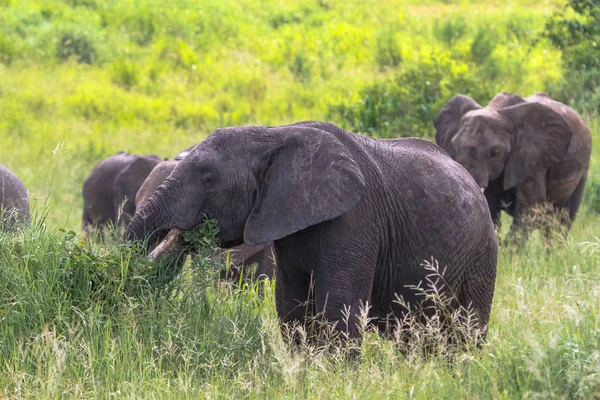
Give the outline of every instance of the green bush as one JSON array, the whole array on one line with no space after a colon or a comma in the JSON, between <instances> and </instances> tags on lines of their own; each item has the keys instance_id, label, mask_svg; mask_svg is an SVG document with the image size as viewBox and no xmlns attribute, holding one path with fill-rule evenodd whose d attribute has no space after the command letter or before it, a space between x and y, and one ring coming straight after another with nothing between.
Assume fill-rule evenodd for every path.
<instances>
[{"instance_id":1,"label":"green bush","mask_svg":"<svg viewBox=\"0 0 600 400\"><path fill-rule=\"evenodd\" d=\"M470 48L471 55L474 62L479 65L484 65L491 57L493 52L498 44L498 34L488 28L480 28L472 42Z\"/></svg>"},{"instance_id":2,"label":"green bush","mask_svg":"<svg viewBox=\"0 0 600 400\"><path fill-rule=\"evenodd\" d=\"M111 69L112 73L112 81L118 85L128 90L137 84L139 80L139 75L138 66L133 63L127 59L123 57L114 62Z\"/></svg>"},{"instance_id":3,"label":"green bush","mask_svg":"<svg viewBox=\"0 0 600 400\"><path fill-rule=\"evenodd\" d=\"M92 64L96 58L96 50L94 40L86 30L69 30L59 35L56 44L56 55L59 59L66 60L72 58L78 62Z\"/></svg>"},{"instance_id":4,"label":"green bush","mask_svg":"<svg viewBox=\"0 0 600 400\"><path fill-rule=\"evenodd\" d=\"M464 17L460 16L453 17L435 20L433 30L435 36L438 40L446 45L450 49L464 37L468 29L468 25Z\"/></svg>"},{"instance_id":5,"label":"green bush","mask_svg":"<svg viewBox=\"0 0 600 400\"><path fill-rule=\"evenodd\" d=\"M399 39L396 34L399 29L395 26L388 26L381 30L377 38L376 60L381 70L387 67L398 67L402 61L402 51Z\"/></svg>"},{"instance_id":6,"label":"green bush","mask_svg":"<svg viewBox=\"0 0 600 400\"><path fill-rule=\"evenodd\" d=\"M17 52L15 44L16 40L10 36L6 36L0 33L0 64L10 64L13 60Z\"/></svg>"},{"instance_id":7,"label":"green bush","mask_svg":"<svg viewBox=\"0 0 600 400\"><path fill-rule=\"evenodd\" d=\"M362 90L357 101L353 103L335 105L330 108L330 118L338 121L349 130L373 136L390 137L402 137L415 136L432 138L435 132L433 122L434 117L450 98L459 93L468 95L479 101L485 102L491 98L498 89L490 82L478 75L479 71L471 66L456 63L442 56L437 56L428 61L419 63L401 71L391 79L376 83Z\"/></svg>"},{"instance_id":8,"label":"green bush","mask_svg":"<svg viewBox=\"0 0 600 400\"><path fill-rule=\"evenodd\" d=\"M569 0L562 10L553 14L547 23L543 36L549 39L551 43L562 51L564 64L563 79L558 82L554 82L549 85L548 91L551 96L572 106L582 112L600 112L600 8L593 2L585 0Z\"/></svg>"}]
</instances>

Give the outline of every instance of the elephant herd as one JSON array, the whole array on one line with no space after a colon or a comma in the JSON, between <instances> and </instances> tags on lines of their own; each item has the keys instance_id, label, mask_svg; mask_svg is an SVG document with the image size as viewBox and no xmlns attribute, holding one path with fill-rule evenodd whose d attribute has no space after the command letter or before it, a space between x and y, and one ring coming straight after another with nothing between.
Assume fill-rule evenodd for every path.
<instances>
[{"instance_id":1,"label":"elephant herd","mask_svg":"<svg viewBox=\"0 0 600 400\"><path fill-rule=\"evenodd\" d=\"M486 333L495 285L498 248L496 234L502 209L513 217L509 238L528 233L529 218L540 205L549 204L562 214L562 221L568 227L576 216L584 191L591 154L591 133L582 118L572 109L540 93L526 98L501 92L484 108L465 95L454 96L435 117L436 144L419 138L379 139L350 133L331 123L310 121L281 126L245 126L217 129L198 145L188 148L172 160L121 152L98 163L83 184L83 230L88 236L101 235L109 225L122 229L125 241L139 241L146 251L162 241L151 254L157 258L172 250L171 244L182 241L181 232L194 229L206 219L217 220L220 247L233 250L232 261L239 266L254 264L259 275L276 276L276 311L283 326L306 323L307 318L322 316L347 338L359 338L358 320L362 309L368 306L368 318L383 333L388 329L390 317L401 319L409 308L425 315L436 312L436 306L416 288L433 279L431 269L422 267L424 260L434 259L440 267L437 292L452 297L452 309L469 309L474 314L481 339ZM14 225L16 212L29 220L26 190L17 177L3 166L0 170L6 226Z\"/></svg>"}]
</instances>

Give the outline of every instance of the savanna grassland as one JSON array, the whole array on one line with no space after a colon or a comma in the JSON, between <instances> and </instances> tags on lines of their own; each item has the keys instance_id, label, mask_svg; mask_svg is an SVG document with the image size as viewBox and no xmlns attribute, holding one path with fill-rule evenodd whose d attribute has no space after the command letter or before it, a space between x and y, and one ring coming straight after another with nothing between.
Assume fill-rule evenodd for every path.
<instances>
[{"instance_id":1,"label":"savanna grassland","mask_svg":"<svg viewBox=\"0 0 600 400\"><path fill-rule=\"evenodd\" d=\"M566 1L365 1L309 0L287 1L90 0L38 1L0 0L0 163L14 171L29 189L35 220L33 226L13 234L0 234L0 398L273 398L600 398L600 189L599 153L594 150L585 201L568 236L558 228L550 240L536 232L526 244L516 247L501 246L495 297L486 346L450 356L423 356L418 349L405 349L368 332L359 362L311 345L292 353L280 336L274 306L274 281L266 284L262 301L257 284L237 288L215 284L216 265L209 233L204 238L207 251L170 284L157 284L161 266L148 264L128 245L93 246L80 237L81 185L94 164L120 150L171 157L221 126L248 124L273 125L308 119L329 120L355 132L381 137L408 136L434 137L433 117L454 94L465 93L485 105L499 90L525 95L544 90L575 107L587 120L597 142L600 101L600 58L595 43L595 9L592 2L570 1L586 11L562 10Z\"/></svg>"}]
</instances>

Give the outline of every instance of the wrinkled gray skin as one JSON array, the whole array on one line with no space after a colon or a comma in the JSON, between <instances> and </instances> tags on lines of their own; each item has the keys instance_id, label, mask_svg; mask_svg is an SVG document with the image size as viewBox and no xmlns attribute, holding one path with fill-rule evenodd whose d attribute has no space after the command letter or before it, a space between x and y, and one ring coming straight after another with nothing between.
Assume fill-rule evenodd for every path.
<instances>
[{"instance_id":1,"label":"wrinkled gray skin","mask_svg":"<svg viewBox=\"0 0 600 400\"><path fill-rule=\"evenodd\" d=\"M26 188L20 179L14 173L4 166L0 164L0 216L2 217L0 221L0 228L5 231L10 231L19 223L30 223L30 215L28 193Z\"/></svg>"},{"instance_id":2,"label":"wrinkled gray skin","mask_svg":"<svg viewBox=\"0 0 600 400\"><path fill-rule=\"evenodd\" d=\"M230 276L224 278L234 281L238 281L240 272L243 268L244 276L252 280L265 277L272 278L274 272L275 266L272 254L272 243L252 246L244 244L233 247L230 251L230 260L234 267L230 269ZM182 158L188 153L186 152L179 155L173 160L164 161L158 164L148 176L141 186L137 193L135 200L136 209L139 209L154 193L162 183L166 180ZM182 262L184 258L177 260Z\"/></svg>"},{"instance_id":3,"label":"wrinkled gray skin","mask_svg":"<svg viewBox=\"0 0 600 400\"><path fill-rule=\"evenodd\" d=\"M524 98L513 94L499 93L484 109L468 96L458 95L451 99L435 118L436 142L467 170L484 191L493 220L498 226L500 219L500 211L504 210L514 217L511 234L521 231L533 208L547 202L568 216L563 222L569 227L575 217L582 199L588 172L592 145L590 131L580 116L569 107L540 93Z\"/></svg>"},{"instance_id":4,"label":"wrinkled gray skin","mask_svg":"<svg viewBox=\"0 0 600 400\"><path fill-rule=\"evenodd\" d=\"M84 183L82 191L83 203L82 228L87 235L91 235L97 229L101 236L105 229L110 225L117 227L126 225L130 220L135 212L135 197L140 187L153 168L161 162L161 158L155 155L136 155L121 151L115 155L105 159L95 166Z\"/></svg>"},{"instance_id":5,"label":"wrinkled gray skin","mask_svg":"<svg viewBox=\"0 0 600 400\"><path fill-rule=\"evenodd\" d=\"M473 306L483 333L487 327L495 284L497 253L495 232L484 197L469 174L434 144L420 139L379 140L347 132L332 124L309 121L281 127L236 127L216 130L180 162L165 182L136 214L126 230L125 240L148 239L148 243L164 236L171 228L192 229L202 222L204 215L218 221L220 241L226 246L266 244L273 240L276 260L276 309L284 328L289 323L301 323L316 312L324 312L325 318L351 337L360 336L356 324L360 308L368 303L371 315L384 331L390 312L401 318L406 309L394 301L396 293L416 307L423 298L406 285L419 285L429 273L420 264L425 260L437 259L441 269L446 268L442 292L452 291L461 306ZM348 323L343 321L344 306L350 307Z\"/></svg>"}]
</instances>

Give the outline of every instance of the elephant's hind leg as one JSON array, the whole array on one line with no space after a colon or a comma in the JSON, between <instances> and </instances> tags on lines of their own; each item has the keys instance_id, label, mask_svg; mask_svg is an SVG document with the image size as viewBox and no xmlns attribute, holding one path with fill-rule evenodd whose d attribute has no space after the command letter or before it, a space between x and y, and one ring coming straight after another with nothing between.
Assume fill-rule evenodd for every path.
<instances>
[{"instance_id":1,"label":"elephant's hind leg","mask_svg":"<svg viewBox=\"0 0 600 400\"><path fill-rule=\"evenodd\" d=\"M565 207L568 211L569 217L569 221L563 221L569 228L571 224L574 221L582 200L584 192L587 179L587 172L577 186L575 190L566 203Z\"/></svg>"},{"instance_id":2,"label":"elephant's hind leg","mask_svg":"<svg viewBox=\"0 0 600 400\"><path fill-rule=\"evenodd\" d=\"M468 341L473 339L479 344L483 343L486 337L492 302L493 298L495 277L491 276L481 276L477 277L470 277L464 282L462 290L458 300L461 307L462 318L462 322L458 328L458 334L464 339Z\"/></svg>"}]
</instances>

